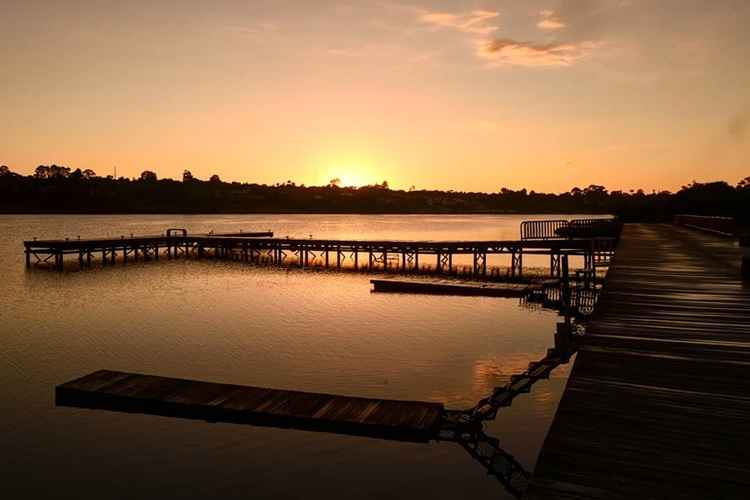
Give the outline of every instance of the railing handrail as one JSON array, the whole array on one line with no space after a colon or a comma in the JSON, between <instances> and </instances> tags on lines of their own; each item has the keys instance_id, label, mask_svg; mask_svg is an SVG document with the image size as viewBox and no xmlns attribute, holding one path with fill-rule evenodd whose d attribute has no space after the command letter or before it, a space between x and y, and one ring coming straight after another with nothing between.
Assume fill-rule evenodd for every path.
<instances>
[{"instance_id":1,"label":"railing handrail","mask_svg":"<svg viewBox=\"0 0 750 500\"><path fill-rule=\"evenodd\" d=\"M733 217L681 214L675 216L674 223L680 225L714 233L724 236L737 236L737 226L736 221Z\"/></svg>"}]
</instances>

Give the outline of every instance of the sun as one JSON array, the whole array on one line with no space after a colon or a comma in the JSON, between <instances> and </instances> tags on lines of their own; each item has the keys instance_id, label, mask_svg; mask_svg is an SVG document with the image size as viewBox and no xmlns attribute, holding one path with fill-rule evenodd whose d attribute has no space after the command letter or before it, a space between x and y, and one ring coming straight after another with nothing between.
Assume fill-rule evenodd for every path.
<instances>
[{"instance_id":1,"label":"sun","mask_svg":"<svg viewBox=\"0 0 750 500\"><path fill-rule=\"evenodd\" d=\"M336 167L328 169L328 174L324 182L327 184L334 179L339 179L338 186L341 187L360 187L369 184L373 182L364 170L365 169L350 166L346 167Z\"/></svg>"}]
</instances>

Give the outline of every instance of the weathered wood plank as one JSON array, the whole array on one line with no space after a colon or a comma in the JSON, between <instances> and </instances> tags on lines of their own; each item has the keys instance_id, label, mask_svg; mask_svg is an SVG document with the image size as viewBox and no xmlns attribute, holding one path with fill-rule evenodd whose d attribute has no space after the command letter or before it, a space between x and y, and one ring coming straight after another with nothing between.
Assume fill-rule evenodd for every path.
<instances>
[{"instance_id":1,"label":"weathered wood plank","mask_svg":"<svg viewBox=\"0 0 750 500\"><path fill-rule=\"evenodd\" d=\"M374 399L214 383L106 370L101 370L55 387L57 405L146 413L179 417L335 432L413 441L427 441L435 436L444 407L439 403Z\"/></svg>"},{"instance_id":2,"label":"weathered wood plank","mask_svg":"<svg viewBox=\"0 0 750 500\"><path fill-rule=\"evenodd\" d=\"M745 498L750 487L750 379L746 376L750 365L750 288L739 280L740 251L734 242L668 225L626 225L594 317L591 321L548 436L545 440L527 496L531 499L592 498Z\"/></svg>"}]
</instances>

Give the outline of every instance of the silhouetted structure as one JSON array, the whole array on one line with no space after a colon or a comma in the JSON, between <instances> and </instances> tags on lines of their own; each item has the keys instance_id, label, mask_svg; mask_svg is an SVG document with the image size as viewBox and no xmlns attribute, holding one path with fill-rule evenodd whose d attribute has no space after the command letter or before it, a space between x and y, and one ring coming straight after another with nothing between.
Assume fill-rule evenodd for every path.
<instances>
[{"instance_id":1,"label":"silhouetted structure","mask_svg":"<svg viewBox=\"0 0 750 500\"><path fill-rule=\"evenodd\" d=\"M102 264L114 264L119 255L123 263L133 260L158 260L160 255L166 251L167 257L190 256L199 258L210 257L248 262L307 267L316 264L326 267L342 268L348 261L356 269L379 270L418 273L424 269L420 265L429 255L435 262L434 272L451 274L454 268L453 259L455 255L472 255L471 275L483 278L488 275L487 255L507 254L511 257L510 278L521 278L523 273L523 255L550 255L550 271L553 276L561 276L561 255L578 255L584 258L586 268L594 270L597 263L608 259L614 248L614 238L559 238L544 240L446 241L403 241L303 239L251 237L248 233L241 236L209 235L190 235L184 230L170 229L163 235L110 238L49 240L28 240L24 242L27 266L53 261L55 269L63 269L65 255L76 255L80 267L90 266L96 255L101 255Z\"/></svg>"},{"instance_id":2,"label":"silhouetted structure","mask_svg":"<svg viewBox=\"0 0 750 500\"><path fill-rule=\"evenodd\" d=\"M186 169L181 182L167 178L158 180L155 171L145 171L139 179L96 177L93 171L41 165L33 176L21 176L7 169L0 170L0 213L259 213L263 212L342 213L608 213L634 220L671 220L674 215L683 213L732 216L744 223L748 222L750 201L750 177L733 187L724 182L693 183L677 192L608 191L602 186L594 185L557 194L503 188L495 192L485 193L410 189L406 191L390 189L387 182L356 188L339 186L334 179L327 186L307 187L290 182L270 186L250 183L223 182L215 175L208 181L200 181Z\"/></svg>"}]
</instances>

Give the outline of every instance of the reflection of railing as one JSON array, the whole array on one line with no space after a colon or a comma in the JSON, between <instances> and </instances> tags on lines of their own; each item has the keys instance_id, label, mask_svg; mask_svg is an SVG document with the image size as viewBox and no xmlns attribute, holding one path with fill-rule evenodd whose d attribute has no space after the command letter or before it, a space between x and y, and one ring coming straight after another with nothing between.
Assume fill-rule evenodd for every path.
<instances>
[{"instance_id":1,"label":"reflection of railing","mask_svg":"<svg viewBox=\"0 0 750 500\"><path fill-rule=\"evenodd\" d=\"M737 232L737 227L735 219L731 217L705 216L691 215L677 215L674 220L675 224L681 225L726 236L734 236Z\"/></svg>"},{"instance_id":2,"label":"reflection of railing","mask_svg":"<svg viewBox=\"0 0 750 500\"><path fill-rule=\"evenodd\" d=\"M498 439L488 435L479 427L468 431L464 429L460 431L442 431L438 440L458 443L479 463L486 469L488 474L494 476L513 497L518 498L522 497L529 483L530 473L509 453L501 447Z\"/></svg>"}]
</instances>

